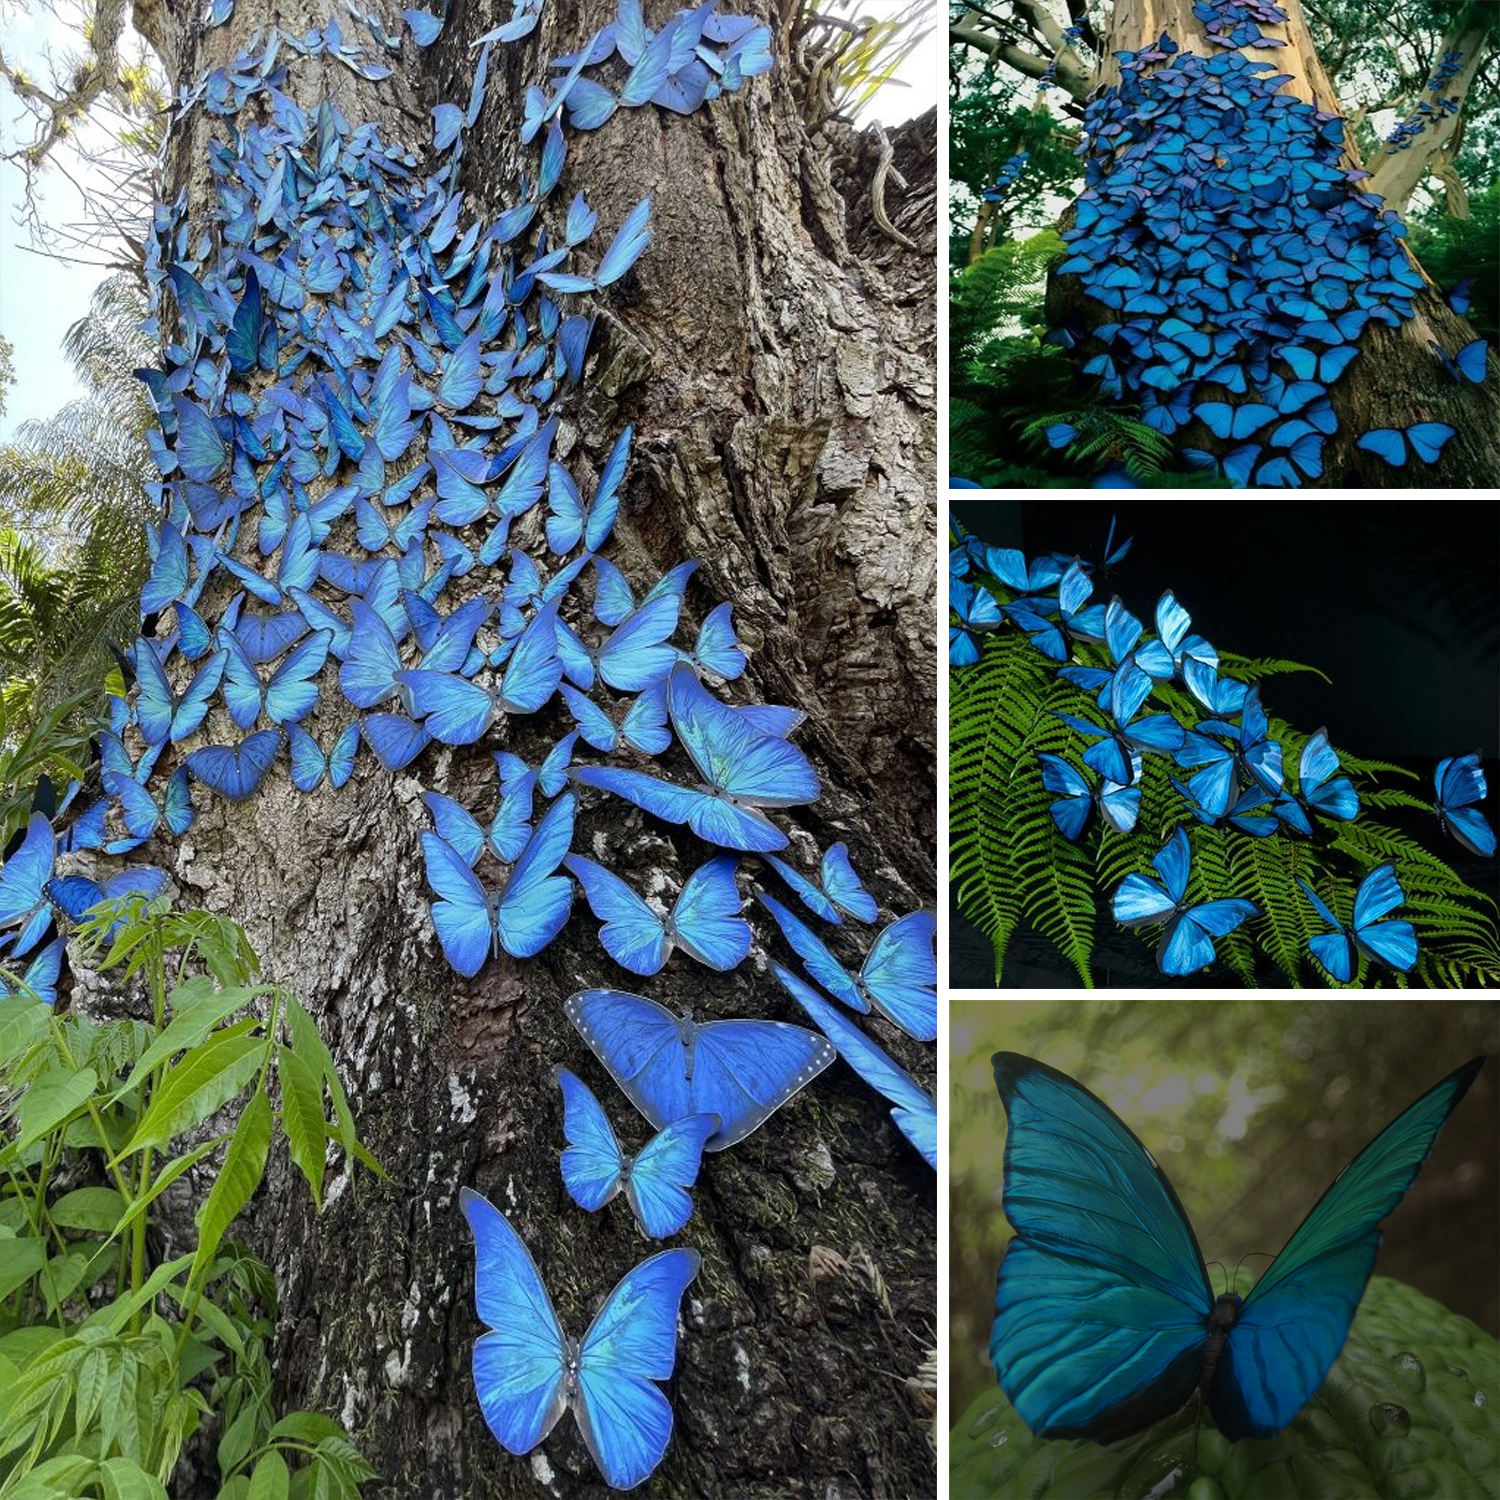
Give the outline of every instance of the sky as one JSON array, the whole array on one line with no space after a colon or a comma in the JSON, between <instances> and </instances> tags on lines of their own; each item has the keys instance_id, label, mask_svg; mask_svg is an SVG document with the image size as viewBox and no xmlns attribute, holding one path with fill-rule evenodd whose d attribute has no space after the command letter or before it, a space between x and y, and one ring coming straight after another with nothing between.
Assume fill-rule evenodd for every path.
<instances>
[{"instance_id":1,"label":"sky","mask_svg":"<svg viewBox=\"0 0 1500 1500\"><path fill-rule=\"evenodd\" d=\"M106 272L85 266L69 265L29 249L26 231L16 224L16 210L25 184L20 169L0 161L0 330L15 346L16 383L7 394L7 412L0 420L0 441L9 441L22 421L46 417L82 393L60 348L68 327L86 312L91 291ZM865 117L896 125L936 103L944 71L942 32L935 27L865 112ZM7 52L45 80L41 57L47 46L64 53L69 45L66 26L48 13L30 14L13 0L0 0L0 27L5 33ZM83 216L80 192L59 170L48 170L41 183L40 196L48 222L73 222ZM30 136L29 118L8 88L0 84L0 142L7 151ZM895 11L899 0L868 0L866 11L874 14L888 4ZM69 170L86 186L75 159L69 162Z\"/></svg>"}]
</instances>

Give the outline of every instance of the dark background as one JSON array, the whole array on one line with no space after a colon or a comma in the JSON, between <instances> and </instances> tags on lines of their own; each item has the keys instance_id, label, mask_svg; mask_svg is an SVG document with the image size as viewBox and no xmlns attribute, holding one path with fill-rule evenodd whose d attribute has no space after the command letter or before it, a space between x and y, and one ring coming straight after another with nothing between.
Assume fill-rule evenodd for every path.
<instances>
[{"instance_id":1,"label":"dark background","mask_svg":"<svg viewBox=\"0 0 1500 1500\"><path fill-rule=\"evenodd\" d=\"M1334 748L1402 764L1425 778L1415 795L1431 794L1431 773L1440 758L1480 750L1492 791L1482 809L1493 825L1500 735L1500 501L1357 500L1353 501L1115 500L951 501L953 519L988 543L1019 548L1029 557L1055 550L1100 560L1113 516L1117 543L1134 536L1130 554L1096 584L1096 599L1116 595L1151 628L1156 600L1169 587L1192 616L1192 627L1224 651L1303 662L1325 673L1276 677L1266 682L1263 696L1270 710L1307 731L1326 725ZM1167 985L1139 940L1116 932L1107 918L1100 925L1099 963L1111 984ZM1078 978L1046 945L1021 933L1007 959L1004 986L1074 987ZM1496 860L1478 860L1418 814L1384 814L1385 819L1424 840L1469 881L1494 895L1498 890ZM953 911L950 984L959 988L993 988L990 944Z\"/></svg>"},{"instance_id":2,"label":"dark background","mask_svg":"<svg viewBox=\"0 0 1500 1500\"><path fill-rule=\"evenodd\" d=\"M1011 1233L1001 1210L1006 1116L994 1086L990 1056L1007 1049L1046 1061L1076 1078L1116 1110L1158 1160L1181 1198L1206 1258L1220 1260L1243 1296L1270 1262L1249 1252L1277 1253L1342 1168L1416 1098L1474 1055L1490 1060L1439 1136L1424 1170L1386 1221L1374 1273L1406 1282L1493 1334L1500 1333L1500 1223L1496 1212L1500 1141L1500 1009L1490 1000L1301 998L1282 1000L1248 997L1229 1000L990 1000L955 1002L950 1008L950 1393L953 1418L996 1380L985 1349L992 1321L996 1271ZM1210 1269L1215 1292L1224 1288L1225 1271Z\"/></svg>"}]
</instances>

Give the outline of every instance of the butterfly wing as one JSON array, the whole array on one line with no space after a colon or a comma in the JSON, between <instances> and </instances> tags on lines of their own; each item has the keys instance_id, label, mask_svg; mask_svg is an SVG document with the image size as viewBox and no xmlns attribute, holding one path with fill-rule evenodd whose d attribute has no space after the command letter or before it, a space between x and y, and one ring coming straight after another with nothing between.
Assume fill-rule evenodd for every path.
<instances>
[{"instance_id":1,"label":"butterfly wing","mask_svg":"<svg viewBox=\"0 0 1500 1500\"><path fill-rule=\"evenodd\" d=\"M706 1149L722 1150L746 1137L831 1063L836 1051L823 1037L788 1023L747 1019L712 1022L697 1028L689 1086L692 1112L719 1114L721 1128Z\"/></svg>"},{"instance_id":2,"label":"butterfly wing","mask_svg":"<svg viewBox=\"0 0 1500 1500\"><path fill-rule=\"evenodd\" d=\"M602 1107L592 1092L570 1070L558 1069L556 1077L563 1095L564 1111L564 1134L568 1145L561 1155L561 1170L564 1183L570 1195L579 1206L591 1212L599 1210L614 1197L622 1185L623 1156L616 1136Z\"/></svg>"},{"instance_id":3,"label":"butterfly wing","mask_svg":"<svg viewBox=\"0 0 1500 1500\"><path fill-rule=\"evenodd\" d=\"M492 1329L475 1344L473 1370L476 1394L491 1431L506 1450L517 1455L528 1453L546 1436L566 1408L566 1341L538 1271L520 1236L501 1213L482 1196L465 1187L459 1199L474 1236L476 1249L475 1300L477 1314Z\"/></svg>"},{"instance_id":4,"label":"butterfly wing","mask_svg":"<svg viewBox=\"0 0 1500 1500\"><path fill-rule=\"evenodd\" d=\"M630 1100L657 1130L696 1111L690 1100L681 1022L670 1011L652 1001L617 990L597 989L575 993L565 1002L565 1014Z\"/></svg>"},{"instance_id":5,"label":"butterfly wing","mask_svg":"<svg viewBox=\"0 0 1500 1500\"><path fill-rule=\"evenodd\" d=\"M831 846L825 853L821 862L821 880L824 891L834 904L853 919L867 924L873 923L879 913L877 903L864 887L857 873L853 868L847 846L840 842Z\"/></svg>"},{"instance_id":6,"label":"butterfly wing","mask_svg":"<svg viewBox=\"0 0 1500 1500\"><path fill-rule=\"evenodd\" d=\"M700 1255L691 1249L671 1249L652 1256L625 1275L600 1310L580 1345L575 1415L586 1447L611 1488L628 1489L642 1482L659 1465L671 1436L672 1409L655 1382L669 1380L675 1366L678 1314L683 1293L699 1271Z\"/></svg>"},{"instance_id":7,"label":"butterfly wing","mask_svg":"<svg viewBox=\"0 0 1500 1500\"><path fill-rule=\"evenodd\" d=\"M724 973L736 967L749 953L752 937L750 928L741 915L743 905L735 876L738 860L726 854L707 861L688 876L674 904L669 925L671 939L698 962Z\"/></svg>"},{"instance_id":8,"label":"butterfly wing","mask_svg":"<svg viewBox=\"0 0 1500 1500\"><path fill-rule=\"evenodd\" d=\"M769 853L765 857L768 865L774 870L810 911L824 920L834 924L842 924L842 916L839 909L820 886L810 881L791 865Z\"/></svg>"},{"instance_id":9,"label":"butterfly wing","mask_svg":"<svg viewBox=\"0 0 1500 1500\"><path fill-rule=\"evenodd\" d=\"M696 1181L705 1144L719 1129L721 1122L715 1114L690 1115L671 1124L652 1138L633 1161L625 1186L627 1198L645 1235L662 1240L678 1233L690 1219L693 1203L689 1190Z\"/></svg>"},{"instance_id":10,"label":"butterfly wing","mask_svg":"<svg viewBox=\"0 0 1500 1500\"><path fill-rule=\"evenodd\" d=\"M1356 893L1352 921L1353 935L1357 944L1373 957L1402 972L1409 971L1417 961L1418 945L1412 924L1404 920L1386 921L1379 920L1404 903L1405 896L1391 865L1382 865L1365 878Z\"/></svg>"},{"instance_id":11,"label":"butterfly wing","mask_svg":"<svg viewBox=\"0 0 1500 1500\"><path fill-rule=\"evenodd\" d=\"M677 627L681 596L668 593L647 600L617 627L599 650L598 665L600 675L608 685L622 692L640 692L667 674L677 657L676 649L666 643Z\"/></svg>"},{"instance_id":12,"label":"butterfly wing","mask_svg":"<svg viewBox=\"0 0 1500 1500\"><path fill-rule=\"evenodd\" d=\"M285 735L280 728L270 728L250 735L235 746L210 745L194 750L185 758L184 765L190 777L201 782L220 795L230 800L245 800L257 790L280 751Z\"/></svg>"},{"instance_id":13,"label":"butterfly wing","mask_svg":"<svg viewBox=\"0 0 1500 1500\"><path fill-rule=\"evenodd\" d=\"M1171 925L1157 951L1158 966L1164 973L1180 976L1194 973L1212 964L1216 956L1212 939L1226 935L1259 911L1251 902L1237 899L1223 899L1202 904L1183 911Z\"/></svg>"},{"instance_id":14,"label":"butterfly wing","mask_svg":"<svg viewBox=\"0 0 1500 1500\"><path fill-rule=\"evenodd\" d=\"M460 854L439 835L425 831L421 835L428 881L438 898L432 905L432 918L445 956L452 967L467 978L476 974L489 956L494 933L489 897Z\"/></svg>"},{"instance_id":15,"label":"butterfly wing","mask_svg":"<svg viewBox=\"0 0 1500 1500\"><path fill-rule=\"evenodd\" d=\"M1030 1058L999 1052L993 1060L996 1083L1008 1116L1003 1209L1016 1235L1001 1266L990 1351L1002 1388L1033 1433L1045 1437L1080 1437L1103 1443L1135 1433L1183 1405L1198 1377L1213 1298L1196 1238L1172 1186L1140 1141L1109 1108L1070 1077Z\"/></svg>"},{"instance_id":16,"label":"butterfly wing","mask_svg":"<svg viewBox=\"0 0 1500 1500\"><path fill-rule=\"evenodd\" d=\"M1481 1057L1471 1060L1427 1092L1380 1133L1338 1176L1249 1294L1228 1337L1209 1392L1210 1405L1221 1431L1232 1441L1275 1436L1298 1414L1320 1385L1341 1350L1382 1240L1379 1222L1395 1209L1427 1160L1440 1129L1466 1093L1486 1061Z\"/></svg>"},{"instance_id":17,"label":"butterfly wing","mask_svg":"<svg viewBox=\"0 0 1500 1500\"><path fill-rule=\"evenodd\" d=\"M762 893L758 898L776 922L786 940L802 961L814 981L851 1009L866 1014L871 1006L857 983L835 956L810 928L774 898Z\"/></svg>"},{"instance_id":18,"label":"butterfly wing","mask_svg":"<svg viewBox=\"0 0 1500 1500\"><path fill-rule=\"evenodd\" d=\"M433 819L437 833L472 870L486 848L484 831L470 813L456 801L440 793L426 792L422 799Z\"/></svg>"},{"instance_id":19,"label":"butterfly wing","mask_svg":"<svg viewBox=\"0 0 1500 1500\"><path fill-rule=\"evenodd\" d=\"M928 1041L935 1039L937 1031L935 936L935 917L931 911L917 911L890 924L877 935L860 973L860 988L880 1012L914 1039Z\"/></svg>"},{"instance_id":20,"label":"butterfly wing","mask_svg":"<svg viewBox=\"0 0 1500 1500\"><path fill-rule=\"evenodd\" d=\"M581 855L569 855L565 863L580 884L595 916L601 920L600 939L607 951L623 967L638 975L647 976L657 973L664 966L670 950L664 922L625 881L598 863Z\"/></svg>"},{"instance_id":21,"label":"butterfly wing","mask_svg":"<svg viewBox=\"0 0 1500 1500\"><path fill-rule=\"evenodd\" d=\"M573 834L577 798L570 794L557 798L543 815L516 861L498 901L495 918L500 945L515 958L530 958L547 946L567 920L572 900L572 883L566 876L555 873L569 850Z\"/></svg>"}]
</instances>

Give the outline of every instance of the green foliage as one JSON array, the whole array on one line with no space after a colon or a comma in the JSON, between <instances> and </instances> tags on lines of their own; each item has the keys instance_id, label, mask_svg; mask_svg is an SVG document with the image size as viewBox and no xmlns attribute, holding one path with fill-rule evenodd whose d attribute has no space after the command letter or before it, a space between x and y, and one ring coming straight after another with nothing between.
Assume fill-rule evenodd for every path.
<instances>
[{"instance_id":1,"label":"green foliage","mask_svg":"<svg viewBox=\"0 0 1500 1500\"><path fill-rule=\"evenodd\" d=\"M1495 343L1500 340L1500 184L1492 184L1470 199L1470 217L1461 219L1435 212L1416 218L1411 225L1410 242L1419 261L1438 286L1446 290L1465 278L1473 277L1472 306L1467 316L1478 334Z\"/></svg>"},{"instance_id":2,"label":"green foliage","mask_svg":"<svg viewBox=\"0 0 1500 1500\"><path fill-rule=\"evenodd\" d=\"M82 778L89 756L89 736L101 720L92 692L66 700L35 717L28 713L30 699L23 695L18 705L7 692L0 692L0 843L4 843L29 820L37 787L44 777L59 786Z\"/></svg>"},{"instance_id":3,"label":"green foliage","mask_svg":"<svg viewBox=\"0 0 1500 1500\"><path fill-rule=\"evenodd\" d=\"M1313 1495L1365 1500L1398 1494L1416 1500L1496 1500L1495 1421L1489 1402L1500 1381L1500 1345L1471 1322L1397 1280L1371 1277L1340 1356L1301 1414L1276 1439L1229 1443L1214 1427L1208 1411L1196 1436L1197 1398L1137 1437L1109 1445L1035 1438L996 1386L979 1397L957 1419L951 1437L949 1492L954 1500L990 1500L1023 1495L1039 1500L1131 1500L1149 1493L1189 1494L1193 1500L1279 1500Z\"/></svg>"},{"instance_id":4,"label":"green foliage","mask_svg":"<svg viewBox=\"0 0 1500 1500\"><path fill-rule=\"evenodd\" d=\"M0 1002L0 1097L9 1128L0 1137L0 1493L4 1500L163 1500L182 1448L208 1424L218 1427L219 1500L355 1500L372 1474L337 1423L312 1413L275 1414L268 1350L273 1331L276 1287L270 1270L230 1236L261 1184L278 1138L319 1202L329 1154L375 1166L360 1142L334 1064L311 1019L293 995L255 982L257 963L241 931L227 920L134 899L98 908L71 939L118 993L145 993L152 1019L94 1019L77 1009L63 1016L25 993ZM171 1257L159 1255L166 1189L205 1178L188 1243L174 1220Z\"/></svg>"},{"instance_id":5,"label":"green foliage","mask_svg":"<svg viewBox=\"0 0 1500 1500\"><path fill-rule=\"evenodd\" d=\"M1143 756L1140 817L1130 835L1117 834L1095 815L1077 842L1062 838L1048 812L1053 796L1042 786L1039 751L1078 761L1079 736L1055 716L1060 712L1099 722L1094 696L1058 677L1055 666L1018 630L984 635L978 663L950 671L950 876L961 912L988 937L995 951L995 984L999 985L1009 944L1022 922L1052 943L1086 986L1092 985L1097 913L1127 873L1150 873L1150 859L1178 825L1185 828L1192 848L1191 899L1196 902L1232 896L1253 901L1260 914L1217 943L1219 957L1244 985L1334 983L1308 956L1307 939L1325 930L1297 882L1305 880L1347 924L1358 880L1378 863L1392 862L1408 899L1401 913L1416 929L1421 954L1415 970L1404 976L1360 957L1350 988L1386 986L1487 987L1500 981L1500 947L1493 902L1412 837L1375 819L1380 809L1427 806L1389 778L1412 778L1401 768L1343 755L1343 768L1361 793L1361 813L1356 821L1323 826L1324 836L1312 840L1277 834L1260 839L1232 827L1206 827L1192 819L1170 779L1178 769L1166 755ZM1299 663L1220 656L1223 675L1245 681L1314 670ZM1167 711L1189 728L1203 715L1182 687L1157 683L1152 711ZM1307 736L1271 715L1271 735L1281 742L1286 766L1296 766ZM1105 648L1076 641L1073 660L1085 665L1109 666ZM998 579L969 575L1003 602L1012 596Z\"/></svg>"}]
</instances>

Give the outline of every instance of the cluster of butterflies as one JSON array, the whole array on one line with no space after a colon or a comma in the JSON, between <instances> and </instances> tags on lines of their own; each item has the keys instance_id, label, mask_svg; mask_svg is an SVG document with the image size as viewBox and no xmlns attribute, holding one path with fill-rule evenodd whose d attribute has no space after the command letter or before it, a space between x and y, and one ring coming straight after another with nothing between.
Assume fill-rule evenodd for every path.
<instances>
[{"instance_id":1,"label":"cluster of butterflies","mask_svg":"<svg viewBox=\"0 0 1500 1500\"><path fill-rule=\"evenodd\" d=\"M994 183L984 187L981 195L984 202L999 203L1005 199L1016 182L1025 170L1030 153L1018 152L1008 159L997 172Z\"/></svg>"},{"instance_id":2,"label":"cluster of butterflies","mask_svg":"<svg viewBox=\"0 0 1500 1500\"><path fill-rule=\"evenodd\" d=\"M1192 9L1195 18L1204 23L1206 38L1217 46L1230 49L1250 47L1270 48L1288 45L1284 39L1269 36L1260 31L1261 26L1279 26L1288 20L1287 12L1271 0L1197 0Z\"/></svg>"},{"instance_id":3,"label":"cluster of butterflies","mask_svg":"<svg viewBox=\"0 0 1500 1500\"><path fill-rule=\"evenodd\" d=\"M1400 244L1406 232L1397 215L1358 185L1368 172L1343 166L1344 120L1280 90L1290 77L1232 50L1206 58L1184 52L1166 35L1144 51L1120 53L1121 83L1092 99L1086 112L1086 180L1059 273L1078 276L1086 295L1115 313L1093 330L1054 330L1069 347L1090 336L1105 346L1081 367L1108 398L1139 403L1144 423L1167 436L1212 437L1220 446L1182 446L1183 463L1243 486L1298 487L1323 475L1325 442L1340 428L1329 391L1360 355L1360 337L1372 323L1395 327L1411 317L1425 283ZM1362 433L1355 444L1394 467L1437 461L1456 429L1439 421ZM1480 339L1443 364L1457 382L1484 379L1488 349ZM1197 7L1237 29L1267 18L1226 0L1201 0ZM1057 423L1046 434L1053 448L1071 443L1078 430ZM1227 392L1229 398L1204 399L1203 386Z\"/></svg>"},{"instance_id":4,"label":"cluster of butterflies","mask_svg":"<svg viewBox=\"0 0 1500 1500\"><path fill-rule=\"evenodd\" d=\"M1218 651L1191 628L1190 616L1169 590L1157 603L1154 637L1120 601L1096 602L1089 566L1078 558L1053 553L1033 559L964 535L950 553L950 667L963 667L979 660L982 636L1008 623L1020 629L1068 682L1094 696L1097 720L1060 712L1056 716L1088 742L1078 766L1053 753L1038 754L1042 786L1056 796L1049 813L1062 836L1076 841L1094 813L1115 832L1131 833L1139 817L1143 755L1169 755L1187 777L1168 777L1192 820L1205 827L1231 827L1258 839L1280 833L1312 836L1317 818L1350 822L1359 814L1359 795L1322 728L1303 742L1293 785L1256 688L1220 674ZM1152 861L1159 879L1131 873L1114 892L1113 914L1124 927L1161 926L1157 965L1168 975L1190 975L1215 961L1214 942L1259 913L1244 900L1189 901L1191 844L1180 825ZM1383 919L1405 900L1392 866L1380 866L1363 880L1354 897L1352 923L1346 928L1312 889L1303 885L1314 913L1334 930L1309 941L1311 955L1333 979L1349 982L1360 954L1408 972L1418 957L1416 935L1408 922ZM1435 772L1435 812L1443 828L1470 852L1490 858L1497 848L1494 831L1476 806L1488 793L1479 754L1472 753L1442 761ZM1143 712L1156 687L1175 683L1186 690L1204 716L1189 729L1171 712ZM1076 643L1101 648L1108 665L1084 665L1074 660ZM989 576L1014 597L1002 600L972 573ZM1123 557L1111 534L1106 544L1107 566Z\"/></svg>"},{"instance_id":5,"label":"cluster of butterflies","mask_svg":"<svg viewBox=\"0 0 1500 1500\"><path fill-rule=\"evenodd\" d=\"M1435 104L1422 99L1416 106L1410 119L1398 123L1386 140L1388 155L1394 155L1397 151L1409 149L1414 139L1425 131L1428 123L1460 112L1462 102L1456 97L1438 97ZM1428 92L1441 96L1441 91L1462 65L1463 55L1461 51L1449 50L1427 84Z\"/></svg>"},{"instance_id":6,"label":"cluster of butterflies","mask_svg":"<svg viewBox=\"0 0 1500 1500\"><path fill-rule=\"evenodd\" d=\"M438 943L455 971L472 976L498 951L530 958L557 936L581 887L609 956L634 975L658 973L675 948L715 971L735 968L752 947L738 880L743 853L756 856L816 922L875 924L879 910L838 843L809 875L781 856L791 841L769 814L818 799L818 774L789 738L804 716L786 707L729 704L703 685L736 680L747 665L726 603L708 613L691 644L675 645L691 560L637 594L604 552L619 513L633 435L626 428L591 484L563 464L554 402L582 380L593 318L564 311L564 299L618 283L650 242L650 199L633 209L590 271L574 269L597 219L581 191L548 228L542 216L566 165L563 120L592 129L608 114L582 69L615 63L625 80L617 102L684 110L770 65L767 28L704 3L649 33L633 0L622 0L617 18L571 59L551 95L528 94L524 139L545 131L515 203L488 221L467 212L456 169L483 107L491 46L529 31L539 6L525 2L481 50L468 108L437 106L433 170L325 102L309 113L286 90L282 32L258 33L239 57L183 99L220 116L257 104L209 145L213 212L189 220L185 195L155 208L146 265L166 367L139 371L155 406L152 567L141 597L142 635L119 659L128 684L99 743L99 797L68 788L62 841L41 812L0 871L0 959L27 959L60 913L76 923L99 901L165 889L160 869L126 870L101 883L53 868L60 852L93 861L188 832L199 790L243 801L282 763L301 792L348 784L364 751L390 771L411 765L428 746L496 743L493 814L429 789L422 845ZM574 995L566 1014L658 1136L627 1159L597 1099L565 1073L566 1186L589 1209L623 1192L646 1234L662 1238L684 1227L702 1152L734 1145L841 1055L891 1104L893 1121L936 1168L934 1099L846 1013L878 1012L917 1039L936 1036L934 921L923 911L880 929L855 974L811 927L764 891L760 900L814 981L776 965L778 980L818 1029L757 1018L698 1022L619 990ZM523 1243L501 1215L471 1194L480 1314L493 1330L475 1347L475 1384L494 1433L511 1452L529 1452L569 1405L607 1482L628 1489L657 1466L670 1439L671 1412L656 1384L673 1371L678 1301L698 1262L692 1251L669 1250L630 1271L579 1346L564 1339ZM572 853L578 787L604 792L694 833L717 851L686 878L667 910L596 860ZM332 21L294 41L290 52L326 51L376 77ZM25 983L43 1000L55 999L61 942L35 958ZM638 768L680 745L695 776L685 782ZM419 45L437 37L438 17L404 13ZM572 763L580 746L637 764ZM558 738L536 716L551 712L572 726ZM514 1377L521 1350L532 1385Z\"/></svg>"}]
</instances>

